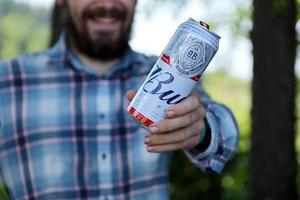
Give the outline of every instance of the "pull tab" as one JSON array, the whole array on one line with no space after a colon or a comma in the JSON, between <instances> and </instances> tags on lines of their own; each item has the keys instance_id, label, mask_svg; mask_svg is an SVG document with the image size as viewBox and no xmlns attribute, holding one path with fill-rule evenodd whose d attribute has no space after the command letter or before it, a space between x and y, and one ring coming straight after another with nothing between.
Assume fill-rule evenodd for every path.
<instances>
[{"instance_id":1,"label":"pull tab","mask_svg":"<svg viewBox=\"0 0 300 200\"><path fill-rule=\"evenodd\" d=\"M201 26L202 26L208 30L210 29L210 26L206 23L202 21L199 22Z\"/></svg>"}]
</instances>

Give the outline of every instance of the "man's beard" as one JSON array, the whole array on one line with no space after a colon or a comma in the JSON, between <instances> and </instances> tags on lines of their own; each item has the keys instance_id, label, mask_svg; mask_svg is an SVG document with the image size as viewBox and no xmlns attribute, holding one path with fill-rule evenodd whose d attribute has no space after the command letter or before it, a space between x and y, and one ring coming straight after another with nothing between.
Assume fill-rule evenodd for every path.
<instances>
[{"instance_id":1,"label":"man's beard","mask_svg":"<svg viewBox=\"0 0 300 200\"><path fill-rule=\"evenodd\" d=\"M89 34L86 23L81 24L83 25L81 33L76 26L69 12L68 17L66 29L66 35L68 43L72 42L72 43L79 52L84 54L89 57L94 59L106 61L121 57L127 51L129 46L128 44L130 37L133 20L133 16L130 20L130 24L126 28L123 21L118 38L114 39L109 32L98 33L102 35L99 35L96 40L93 40ZM109 10L102 8L90 9L90 10L86 10L82 15L82 21L85 22L89 17L93 17L93 15L105 17L108 16L123 20L125 19L127 13L117 8L113 8Z\"/></svg>"}]
</instances>

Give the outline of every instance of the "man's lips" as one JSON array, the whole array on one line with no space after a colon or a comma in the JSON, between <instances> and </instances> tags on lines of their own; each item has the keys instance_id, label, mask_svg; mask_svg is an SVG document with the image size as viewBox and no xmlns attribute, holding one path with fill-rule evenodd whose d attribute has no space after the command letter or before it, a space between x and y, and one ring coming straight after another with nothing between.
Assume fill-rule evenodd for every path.
<instances>
[{"instance_id":1,"label":"man's lips","mask_svg":"<svg viewBox=\"0 0 300 200\"><path fill-rule=\"evenodd\" d=\"M87 20L89 26L91 26L91 28L97 31L113 31L117 29L118 28L120 23L122 23L118 19L110 17L99 17L95 16Z\"/></svg>"},{"instance_id":2,"label":"man's lips","mask_svg":"<svg viewBox=\"0 0 300 200\"><path fill-rule=\"evenodd\" d=\"M99 31L110 32L115 31L120 28L123 22L126 17L126 8L121 4L108 4L111 1L105 3L108 3L106 4L101 6L94 5L94 6L91 5L84 10L83 14L83 18L86 22L88 26L91 31Z\"/></svg>"},{"instance_id":3,"label":"man's lips","mask_svg":"<svg viewBox=\"0 0 300 200\"><path fill-rule=\"evenodd\" d=\"M96 16L91 19L91 20L96 23L113 23L119 20L116 19L111 17L104 17Z\"/></svg>"}]
</instances>

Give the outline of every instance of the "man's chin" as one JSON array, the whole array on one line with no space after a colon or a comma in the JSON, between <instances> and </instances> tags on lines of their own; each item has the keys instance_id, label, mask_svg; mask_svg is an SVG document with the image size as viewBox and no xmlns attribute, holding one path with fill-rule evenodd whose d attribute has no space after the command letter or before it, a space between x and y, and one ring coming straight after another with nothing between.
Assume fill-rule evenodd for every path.
<instances>
[{"instance_id":1,"label":"man's chin","mask_svg":"<svg viewBox=\"0 0 300 200\"><path fill-rule=\"evenodd\" d=\"M92 21L88 21L86 24L86 26L91 34L92 36L94 32L95 35L101 34L100 35L104 34L109 34L115 37L119 35L120 35L122 24L122 22L120 21L118 21L110 23L97 23Z\"/></svg>"},{"instance_id":2,"label":"man's chin","mask_svg":"<svg viewBox=\"0 0 300 200\"><path fill-rule=\"evenodd\" d=\"M117 58L123 55L128 48L128 42L127 38L118 37L118 34L113 31L100 31L91 37L85 39L86 43L84 44L77 44L77 46L81 47L81 51L88 56L95 59L109 60Z\"/></svg>"},{"instance_id":3,"label":"man's chin","mask_svg":"<svg viewBox=\"0 0 300 200\"><path fill-rule=\"evenodd\" d=\"M118 43L119 35L119 33L115 31L97 31L90 35L90 37L89 37L92 43L92 44L101 43L111 43L112 45L116 45L114 44Z\"/></svg>"},{"instance_id":4,"label":"man's chin","mask_svg":"<svg viewBox=\"0 0 300 200\"><path fill-rule=\"evenodd\" d=\"M73 43L75 48L81 53L93 59L108 61L114 59L119 58L124 55L124 54L128 48L128 43L130 35L130 28L125 31L118 30L114 31L102 30L101 31L97 30L92 30L87 25L84 32L79 33L74 27L75 26L71 26L67 31L67 36L69 41Z\"/></svg>"},{"instance_id":5,"label":"man's chin","mask_svg":"<svg viewBox=\"0 0 300 200\"><path fill-rule=\"evenodd\" d=\"M79 47L79 51L89 57L93 59L107 61L122 57L128 49L128 43L119 44L113 43L106 43L102 40L101 42L97 41L95 41L89 46L83 46Z\"/></svg>"}]
</instances>

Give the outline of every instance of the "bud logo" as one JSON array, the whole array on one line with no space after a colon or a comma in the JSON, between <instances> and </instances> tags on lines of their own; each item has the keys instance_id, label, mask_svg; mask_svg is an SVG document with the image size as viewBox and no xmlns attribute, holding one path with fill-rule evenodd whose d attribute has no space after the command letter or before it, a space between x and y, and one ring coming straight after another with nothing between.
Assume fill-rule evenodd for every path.
<instances>
[{"instance_id":1,"label":"bud logo","mask_svg":"<svg viewBox=\"0 0 300 200\"><path fill-rule=\"evenodd\" d=\"M171 73L167 72L164 72L162 68L157 65L155 65L153 71L150 75L149 77L146 81L143 87L144 92L155 95L158 95L160 100L165 102L169 105L175 104L180 102L181 101L186 98L177 93L173 90L168 89L168 85L169 85L174 81L174 77Z\"/></svg>"}]
</instances>

